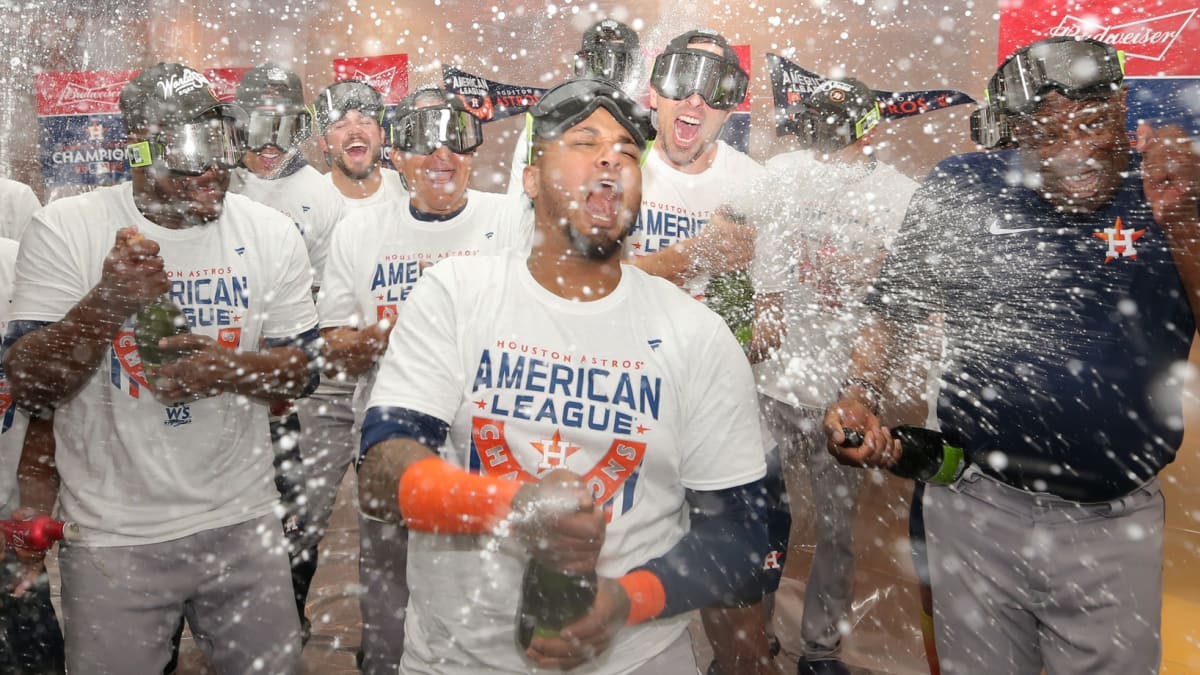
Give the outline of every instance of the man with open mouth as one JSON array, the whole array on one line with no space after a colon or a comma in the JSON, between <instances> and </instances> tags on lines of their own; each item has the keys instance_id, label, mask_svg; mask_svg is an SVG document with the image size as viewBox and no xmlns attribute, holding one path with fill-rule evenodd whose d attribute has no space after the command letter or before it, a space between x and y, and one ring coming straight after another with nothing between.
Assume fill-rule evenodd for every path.
<instances>
[{"instance_id":1,"label":"man with open mouth","mask_svg":"<svg viewBox=\"0 0 1200 675\"><path fill-rule=\"evenodd\" d=\"M946 350L936 417L947 444L963 449L969 465L952 485L927 483L923 503L938 655L943 673L1158 673L1161 652L1164 505L1157 474L1174 459L1183 437L1182 389L1200 298L1199 216L1200 156L1183 128L1139 123L1132 143L1127 126L1123 52L1095 39L1057 36L1022 47L1005 60L988 83L986 104L973 117L973 135L982 145L1016 148L951 157L938 165L917 191L879 278L865 300L872 317L859 336L847 380L824 420L829 450L845 464L891 467L903 451L876 417L894 362L934 313L942 312ZM863 444L846 448L847 430L863 434Z\"/></svg>"},{"instance_id":2,"label":"man with open mouth","mask_svg":"<svg viewBox=\"0 0 1200 675\"><path fill-rule=\"evenodd\" d=\"M530 251L490 257L453 257L428 269L404 303L380 366L363 427L360 497L362 509L381 518L404 521L410 528L408 567L411 588L402 671L454 675L530 672L535 667L595 675L693 675L697 669L687 629L691 610L718 602L756 573L767 548L760 493L765 470L750 366L721 318L668 283L623 263L623 244L641 201L641 158L653 131L646 112L611 82L578 78L551 89L530 110L532 161L523 173L524 191L533 203L536 225ZM555 604L558 598L523 593L522 572L531 563L590 583L592 599L550 630L521 633L522 602Z\"/></svg>"},{"instance_id":3,"label":"man with open mouth","mask_svg":"<svg viewBox=\"0 0 1200 675\"><path fill-rule=\"evenodd\" d=\"M482 124L459 99L441 88L420 88L400 102L391 121L390 155L408 191L408 200L387 200L373 206L352 210L334 232L325 283L317 303L328 371L341 373L356 383L355 418L361 420L375 378L376 363L388 345L388 337L412 289L425 271L447 257L492 255L508 248L526 249L531 221L520 196L479 192L468 188L474 156L484 139ZM367 675L397 672L404 649L405 611L409 596L406 580L408 532L402 525L360 515L360 582L365 589L360 597L363 625L361 670Z\"/></svg>"}]
</instances>

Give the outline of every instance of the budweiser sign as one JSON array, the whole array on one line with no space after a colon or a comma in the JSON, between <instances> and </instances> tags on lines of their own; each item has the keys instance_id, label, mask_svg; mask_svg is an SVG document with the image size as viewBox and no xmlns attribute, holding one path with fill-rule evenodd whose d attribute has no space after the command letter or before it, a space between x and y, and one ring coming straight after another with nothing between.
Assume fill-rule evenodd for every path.
<instances>
[{"instance_id":1,"label":"budweiser sign","mask_svg":"<svg viewBox=\"0 0 1200 675\"><path fill-rule=\"evenodd\" d=\"M37 110L39 115L65 115L111 113L119 113L119 96L125 84L136 75L139 71L76 71L72 72L43 72L36 75Z\"/></svg>"},{"instance_id":2,"label":"budweiser sign","mask_svg":"<svg viewBox=\"0 0 1200 675\"><path fill-rule=\"evenodd\" d=\"M1195 77L1200 74L1200 5L1196 0L1154 0L1150 2L1131 2L1117 0L1000 0L1001 10L997 64L1019 48L1052 36L1092 38L1109 44L1125 53L1126 77L1133 78Z\"/></svg>"},{"instance_id":3,"label":"budweiser sign","mask_svg":"<svg viewBox=\"0 0 1200 675\"><path fill-rule=\"evenodd\" d=\"M1106 26L1092 19L1066 14L1058 25L1048 31L1049 36L1087 37L1110 44L1116 48L1125 51L1127 57L1161 62L1195 16L1198 10L1193 8L1111 26Z\"/></svg>"},{"instance_id":4,"label":"budweiser sign","mask_svg":"<svg viewBox=\"0 0 1200 675\"><path fill-rule=\"evenodd\" d=\"M94 87L90 87L69 81L61 90L56 99L55 104L64 108L75 107L118 107L120 93L126 83L120 82Z\"/></svg>"}]
</instances>

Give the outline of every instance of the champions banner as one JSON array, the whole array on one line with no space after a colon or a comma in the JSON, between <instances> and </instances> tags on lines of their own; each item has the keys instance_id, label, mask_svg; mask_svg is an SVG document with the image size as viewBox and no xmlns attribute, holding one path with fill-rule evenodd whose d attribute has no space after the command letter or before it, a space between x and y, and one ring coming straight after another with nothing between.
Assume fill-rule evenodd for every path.
<instances>
[{"instance_id":1,"label":"champions banner","mask_svg":"<svg viewBox=\"0 0 1200 675\"><path fill-rule=\"evenodd\" d=\"M131 175L125 157L125 133L119 108L120 91L140 70L124 71L79 71L38 73L35 78L42 177L48 193L65 186L99 186L116 184L129 179ZM222 68L202 71L222 101L232 101L238 81L247 68Z\"/></svg>"},{"instance_id":2,"label":"champions banner","mask_svg":"<svg viewBox=\"0 0 1200 675\"><path fill-rule=\"evenodd\" d=\"M525 113L548 89L500 83L466 72L452 66L443 66L444 87L449 91L462 97L468 108L485 123ZM722 130L720 138L733 147L743 152L749 152L750 124L750 94L748 89L746 98L734 109ZM748 73L752 72L750 64L751 54L749 45L733 45L743 68ZM643 54L648 63L652 63L654 55Z\"/></svg>"},{"instance_id":3,"label":"champions banner","mask_svg":"<svg viewBox=\"0 0 1200 675\"><path fill-rule=\"evenodd\" d=\"M369 57L359 57L335 59L333 63L334 81L353 80L361 81L381 92L386 106L390 108L395 106L408 94L409 84L408 61L407 54L392 54Z\"/></svg>"},{"instance_id":4,"label":"champions banner","mask_svg":"<svg viewBox=\"0 0 1200 675\"><path fill-rule=\"evenodd\" d=\"M766 59L771 79L777 136L783 136L788 133L785 126L787 108L801 101L823 83L830 79L808 70L776 54L768 53ZM930 111L975 102L968 94L954 90L925 90L896 92L872 89L881 106L882 118L894 120L921 114Z\"/></svg>"},{"instance_id":5,"label":"champions banner","mask_svg":"<svg viewBox=\"0 0 1200 675\"><path fill-rule=\"evenodd\" d=\"M1194 0L1158 0L1142 3L1129 3L1116 0L1042 0L1036 3L1002 2L997 65L1018 48L1051 36L1077 36L1097 39L1125 52L1128 113L1128 123L1132 133L1140 119L1157 126L1169 123L1183 124L1193 135L1200 134L1200 12Z\"/></svg>"}]
</instances>

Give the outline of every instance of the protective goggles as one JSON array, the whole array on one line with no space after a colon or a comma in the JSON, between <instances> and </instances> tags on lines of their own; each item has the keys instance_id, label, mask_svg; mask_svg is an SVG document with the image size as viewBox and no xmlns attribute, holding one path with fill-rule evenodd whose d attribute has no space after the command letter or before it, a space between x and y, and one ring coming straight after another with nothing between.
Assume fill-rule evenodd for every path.
<instances>
[{"instance_id":1,"label":"protective goggles","mask_svg":"<svg viewBox=\"0 0 1200 675\"><path fill-rule=\"evenodd\" d=\"M427 107L411 111L391 124L391 144L394 149L417 155L430 155L443 145L456 154L467 154L479 147L483 141L482 123L479 118L464 110L460 110L450 105Z\"/></svg>"},{"instance_id":2,"label":"protective goggles","mask_svg":"<svg viewBox=\"0 0 1200 675\"><path fill-rule=\"evenodd\" d=\"M574 63L574 69L575 77L580 78L590 77L595 78L601 78L620 83L625 81L634 61L633 55L628 50L609 47L600 47L580 51L575 54Z\"/></svg>"},{"instance_id":3,"label":"protective goggles","mask_svg":"<svg viewBox=\"0 0 1200 675\"><path fill-rule=\"evenodd\" d=\"M1033 112L1040 104L1044 94L1052 88L1072 100L1107 97L1120 88L1124 77L1124 53L1107 44L1094 40L1069 37L1053 37L1038 42L1018 50L1004 62L990 80L987 87L987 97L1005 113L1023 115Z\"/></svg>"},{"instance_id":4,"label":"protective goggles","mask_svg":"<svg viewBox=\"0 0 1200 675\"><path fill-rule=\"evenodd\" d=\"M989 149L1006 147L1015 145L1015 140L1012 135L1007 115L989 102L972 112L970 119L970 132L972 140L979 145Z\"/></svg>"},{"instance_id":5,"label":"protective goggles","mask_svg":"<svg viewBox=\"0 0 1200 675\"><path fill-rule=\"evenodd\" d=\"M651 74L650 80L658 94L672 100L682 100L698 93L711 108L725 110L740 104L745 98L750 79L739 64L710 53L696 50L689 50L684 52L663 53L656 58Z\"/></svg>"},{"instance_id":6,"label":"protective goggles","mask_svg":"<svg viewBox=\"0 0 1200 675\"><path fill-rule=\"evenodd\" d=\"M322 131L327 130L329 126L339 120L350 110L357 110L361 115L375 118L381 125L385 111L381 93L364 83L356 80L345 80L331 85L320 93L310 108L310 112Z\"/></svg>"},{"instance_id":7,"label":"protective goggles","mask_svg":"<svg viewBox=\"0 0 1200 675\"><path fill-rule=\"evenodd\" d=\"M201 120L162 131L150 139L127 146L127 161L132 168L146 167L158 163L173 173L194 176L202 175L211 168L230 169L236 166L241 158L243 145L240 140L237 122L233 118L222 117Z\"/></svg>"},{"instance_id":8,"label":"protective goggles","mask_svg":"<svg viewBox=\"0 0 1200 675\"><path fill-rule=\"evenodd\" d=\"M801 140L803 144L822 152L833 152L852 145L863 137L881 121L881 112L879 104L876 100L864 114L855 119L849 119L846 115L817 109L801 104L789 110L787 129Z\"/></svg>"},{"instance_id":9,"label":"protective goggles","mask_svg":"<svg viewBox=\"0 0 1200 675\"><path fill-rule=\"evenodd\" d=\"M274 111L251 110L242 132L243 140L247 150L257 152L269 146L275 146L281 150L286 151L297 145L309 135L311 129L310 116L306 111L280 114Z\"/></svg>"},{"instance_id":10,"label":"protective goggles","mask_svg":"<svg viewBox=\"0 0 1200 675\"><path fill-rule=\"evenodd\" d=\"M570 81L555 87L545 93L531 108L527 116L527 132L529 136L529 155L527 160L531 165L533 161L533 137L554 138L581 122L601 107L607 110L621 126L629 132L641 153L641 162L644 162L656 133L650 119L649 113L615 85L605 80L584 78Z\"/></svg>"}]
</instances>

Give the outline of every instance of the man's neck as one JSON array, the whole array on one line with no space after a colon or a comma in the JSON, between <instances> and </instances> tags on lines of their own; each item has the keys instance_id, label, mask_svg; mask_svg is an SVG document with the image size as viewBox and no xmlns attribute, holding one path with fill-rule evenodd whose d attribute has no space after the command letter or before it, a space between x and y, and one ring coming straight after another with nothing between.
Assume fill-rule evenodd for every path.
<instances>
[{"instance_id":1,"label":"man's neck","mask_svg":"<svg viewBox=\"0 0 1200 675\"><path fill-rule=\"evenodd\" d=\"M375 194L382 187L382 173L380 167L375 166L367 177L361 180L349 177L335 167L331 173L333 182L341 194L352 199L364 199Z\"/></svg>"},{"instance_id":2,"label":"man's neck","mask_svg":"<svg viewBox=\"0 0 1200 675\"><path fill-rule=\"evenodd\" d=\"M558 296L568 300L583 302L599 300L611 294L620 283L622 272L620 251L608 260L594 260L583 256L568 246L564 247L546 239L552 237L542 237L542 241L533 247L527 259L527 267L535 280L545 289ZM539 233L544 231L539 227Z\"/></svg>"}]
</instances>

